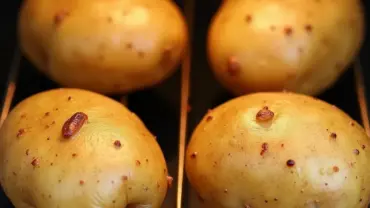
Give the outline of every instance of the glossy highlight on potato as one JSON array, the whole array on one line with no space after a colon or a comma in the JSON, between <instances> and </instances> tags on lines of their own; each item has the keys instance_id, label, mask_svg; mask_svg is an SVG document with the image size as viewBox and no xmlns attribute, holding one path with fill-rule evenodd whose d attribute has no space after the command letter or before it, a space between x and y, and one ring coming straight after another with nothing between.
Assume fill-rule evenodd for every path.
<instances>
[{"instance_id":1,"label":"glossy highlight on potato","mask_svg":"<svg viewBox=\"0 0 370 208\"><path fill-rule=\"evenodd\" d=\"M164 0L116 0L112 1L92 0L28 0L23 2L20 10L18 26L18 33L21 50L27 59L38 69L50 78L63 86L86 89L106 94L127 93L156 85L172 75L181 61L186 49L188 38L186 22L180 10L172 1Z\"/></svg>"},{"instance_id":2,"label":"glossy highlight on potato","mask_svg":"<svg viewBox=\"0 0 370 208\"><path fill-rule=\"evenodd\" d=\"M245 0L225 0L213 18L208 32L207 49L208 57L211 68L218 81L233 94L241 95L253 92L268 91L279 91L286 90L311 95L318 95L332 86L349 66L359 51L364 39L364 15L361 0L309 0L305 1L287 0L269 0L265 1Z\"/></svg>"},{"instance_id":3,"label":"glossy highlight on potato","mask_svg":"<svg viewBox=\"0 0 370 208\"><path fill-rule=\"evenodd\" d=\"M155 138L149 131L138 117L121 104L105 96L89 91L77 89L62 88L42 92L25 99L16 106L11 112L0 129L0 182L6 194L16 208L49 208L53 207L66 208L160 208L172 180L169 176L165 159L161 150Z\"/></svg>"},{"instance_id":4,"label":"glossy highlight on potato","mask_svg":"<svg viewBox=\"0 0 370 208\"><path fill-rule=\"evenodd\" d=\"M198 125L193 133L187 148L185 165L186 173L192 187L198 195L201 202L201 207L208 208L345 208L367 208L370 198L370 141L364 130L359 124L338 108L327 103L309 96L292 93L265 93L261 92L243 96L230 100L208 112Z\"/></svg>"}]
</instances>

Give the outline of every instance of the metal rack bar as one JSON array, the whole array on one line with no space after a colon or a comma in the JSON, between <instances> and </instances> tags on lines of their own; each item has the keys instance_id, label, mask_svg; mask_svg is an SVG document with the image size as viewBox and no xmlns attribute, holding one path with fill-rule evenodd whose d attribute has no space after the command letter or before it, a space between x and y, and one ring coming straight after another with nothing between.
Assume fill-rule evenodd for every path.
<instances>
[{"instance_id":1,"label":"metal rack bar","mask_svg":"<svg viewBox=\"0 0 370 208\"><path fill-rule=\"evenodd\" d=\"M184 166L186 143L187 129L188 107L190 82L191 60L191 56L192 46L191 48L193 26L194 10L194 0L185 0L184 5L184 10L185 16L188 26L188 34L189 38L188 42L190 43L187 48L185 57L182 65L181 84L181 95L180 118L179 143L178 152L178 172L177 179L176 202L176 208L181 208L183 201L183 193L184 187L183 189L184 179Z\"/></svg>"}]
</instances>

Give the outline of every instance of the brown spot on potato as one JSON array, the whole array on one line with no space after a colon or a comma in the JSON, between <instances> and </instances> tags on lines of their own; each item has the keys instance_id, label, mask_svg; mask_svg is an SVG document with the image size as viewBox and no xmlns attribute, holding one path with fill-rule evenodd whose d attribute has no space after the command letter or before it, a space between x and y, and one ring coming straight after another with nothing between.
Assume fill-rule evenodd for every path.
<instances>
[{"instance_id":1,"label":"brown spot on potato","mask_svg":"<svg viewBox=\"0 0 370 208\"><path fill-rule=\"evenodd\" d=\"M16 136L18 137L16 138L18 138L25 134L25 129L21 128L22 129L19 129Z\"/></svg>"},{"instance_id":2,"label":"brown spot on potato","mask_svg":"<svg viewBox=\"0 0 370 208\"><path fill-rule=\"evenodd\" d=\"M67 100L70 101L72 100L72 97L70 96L68 96Z\"/></svg>"},{"instance_id":3,"label":"brown spot on potato","mask_svg":"<svg viewBox=\"0 0 370 208\"><path fill-rule=\"evenodd\" d=\"M167 176L167 184L170 189L172 186L173 181L173 177L169 176Z\"/></svg>"},{"instance_id":4,"label":"brown spot on potato","mask_svg":"<svg viewBox=\"0 0 370 208\"><path fill-rule=\"evenodd\" d=\"M123 177L122 175L122 180L125 181L129 180L128 179L128 176L124 175Z\"/></svg>"},{"instance_id":5,"label":"brown spot on potato","mask_svg":"<svg viewBox=\"0 0 370 208\"><path fill-rule=\"evenodd\" d=\"M88 117L85 113L81 112L76 112L78 113L73 114L64 124L62 128L62 133L63 137L67 139L70 138L79 132L79 131L88 119Z\"/></svg>"},{"instance_id":6,"label":"brown spot on potato","mask_svg":"<svg viewBox=\"0 0 370 208\"><path fill-rule=\"evenodd\" d=\"M22 118L22 119L26 117L26 114L24 113L22 114L21 115L20 117Z\"/></svg>"},{"instance_id":7,"label":"brown spot on potato","mask_svg":"<svg viewBox=\"0 0 370 208\"><path fill-rule=\"evenodd\" d=\"M274 115L274 113L270 110L268 110L270 109L266 106L261 109L261 110L257 112L256 116L256 120L260 122L263 122L268 121L272 119L273 119Z\"/></svg>"},{"instance_id":8,"label":"brown spot on potato","mask_svg":"<svg viewBox=\"0 0 370 208\"><path fill-rule=\"evenodd\" d=\"M364 151L366 147L365 145L364 145L361 146Z\"/></svg>"},{"instance_id":9,"label":"brown spot on potato","mask_svg":"<svg viewBox=\"0 0 370 208\"><path fill-rule=\"evenodd\" d=\"M142 163L138 160L136 160L136 166L140 166L141 164Z\"/></svg>"},{"instance_id":10,"label":"brown spot on potato","mask_svg":"<svg viewBox=\"0 0 370 208\"><path fill-rule=\"evenodd\" d=\"M354 149L353 152L355 155L359 155L360 153L361 152L357 149Z\"/></svg>"},{"instance_id":11,"label":"brown spot on potato","mask_svg":"<svg viewBox=\"0 0 370 208\"><path fill-rule=\"evenodd\" d=\"M63 22L65 18L69 16L71 14L67 11L61 11L57 13L54 17L54 22L55 26L58 26Z\"/></svg>"},{"instance_id":12,"label":"brown spot on potato","mask_svg":"<svg viewBox=\"0 0 370 208\"><path fill-rule=\"evenodd\" d=\"M236 76L240 73L241 67L239 63L236 59L235 57L230 57L227 62L227 71L230 76Z\"/></svg>"},{"instance_id":13,"label":"brown spot on potato","mask_svg":"<svg viewBox=\"0 0 370 208\"><path fill-rule=\"evenodd\" d=\"M39 162L40 163L38 158L34 158L31 162L31 165L35 167L39 166Z\"/></svg>"},{"instance_id":14,"label":"brown spot on potato","mask_svg":"<svg viewBox=\"0 0 370 208\"><path fill-rule=\"evenodd\" d=\"M209 115L206 117L206 121L209 122L212 120L213 120L213 116Z\"/></svg>"},{"instance_id":15,"label":"brown spot on potato","mask_svg":"<svg viewBox=\"0 0 370 208\"><path fill-rule=\"evenodd\" d=\"M73 158L77 157L77 153L73 153L72 156Z\"/></svg>"},{"instance_id":16,"label":"brown spot on potato","mask_svg":"<svg viewBox=\"0 0 370 208\"><path fill-rule=\"evenodd\" d=\"M339 172L339 167L335 166L333 168L334 173L335 172Z\"/></svg>"},{"instance_id":17,"label":"brown spot on potato","mask_svg":"<svg viewBox=\"0 0 370 208\"><path fill-rule=\"evenodd\" d=\"M287 36L291 36L293 34L293 30L292 27L288 26L284 28L284 34Z\"/></svg>"},{"instance_id":18,"label":"brown spot on potato","mask_svg":"<svg viewBox=\"0 0 370 208\"><path fill-rule=\"evenodd\" d=\"M85 183L85 181L84 180L80 180L79 183L80 185L84 185Z\"/></svg>"},{"instance_id":19,"label":"brown spot on potato","mask_svg":"<svg viewBox=\"0 0 370 208\"><path fill-rule=\"evenodd\" d=\"M162 52L160 62L161 65L166 65L170 63L171 61L172 48L170 47L165 47Z\"/></svg>"},{"instance_id":20,"label":"brown spot on potato","mask_svg":"<svg viewBox=\"0 0 370 208\"><path fill-rule=\"evenodd\" d=\"M353 126L356 124L352 121L350 121L350 125Z\"/></svg>"},{"instance_id":21,"label":"brown spot on potato","mask_svg":"<svg viewBox=\"0 0 370 208\"><path fill-rule=\"evenodd\" d=\"M107 21L108 23L112 23L113 22L113 18L111 17L107 17Z\"/></svg>"},{"instance_id":22,"label":"brown spot on potato","mask_svg":"<svg viewBox=\"0 0 370 208\"><path fill-rule=\"evenodd\" d=\"M267 152L269 147L268 143L264 143L261 145L262 151L261 149L260 155L263 156L265 152Z\"/></svg>"},{"instance_id":23,"label":"brown spot on potato","mask_svg":"<svg viewBox=\"0 0 370 208\"><path fill-rule=\"evenodd\" d=\"M333 132L333 133L330 134L330 138L334 140L336 140L337 136L337 134Z\"/></svg>"},{"instance_id":24,"label":"brown spot on potato","mask_svg":"<svg viewBox=\"0 0 370 208\"><path fill-rule=\"evenodd\" d=\"M245 20L247 23L251 23L252 21L252 16L248 14L248 16L247 14Z\"/></svg>"},{"instance_id":25,"label":"brown spot on potato","mask_svg":"<svg viewBox=\"0 0 370 208\"><path fill-rule=\"evenodd\" d=\"M312 25L308 24L306 25L305 26L305 30L308 32L306 33L311 33L313 29Z\"/></svg>"},{"instance_id":26,"label":"brown spot on potato","mask_svg":"<svg viewBox=\"0 0 370 208\"><path fill-rule=\"evenodd\" d=\"M291 159L290 159L288 160L287 160L286 164L288 167L292 167L295 166L295 161Z\"/></svg>"},{"instance_id":27,"label":"brown spot on potato","mask_svg":"<svg viewBox=\"0 0 370 208\"><path fill-rule=\"evenodd\" d=\"M189 156L193 159L195 159L197 157L198 153L196 152L194 152Z\"/></svg>"},{"instance_id":28,"label":"brown spot on potato","mask_svg":"<svg viewBox=\"0 0 370 208\"><path fill-rule=\"evenodd\" d=\"M140 51L136 52L138 53L139 58L144 58L145 54L144 52Z\"/></svg>"},{"instance_id":29,"label":"brown spot on potato","mask_svg":"<svg viewBox=\"0 0 370 208\"><path fill-rule=\"evenodd\" d=\"M224 193L228 193L228 189L224 189Z\"/></svg>"},{"instance_id":30,"label":"brown spot on potato","mask_svg":"<svg viewBox=\"0 0 370 208\"><path fill-rule=\"evenodd\" d=\"M27 149L25 153L28 157L29 154L29 149Z\"/></svg>"},{"instance_id":31,"label":"brown spot on potato","mask_svg":"<svg viewBox=\"0 0 370 208\"><path fill-rule=\"evenodd\" d=\"M117 141L114 141L114 146L117 148L121 148L122 145L120 141L119 140L115 140Z\"/></svg>"},{"instance_id":32,"label":"brown spot on potato","mask_svg":"<svg viewBox=\"0 0 370 208\"><path fill-rule=\"evenodd\" d=\"M50 112L47 112L43 115L46 117L50 115Z\"/></svg>"},{"instance_id":33,"label":"brown spot on potato","mask_svg":"<svg viewBox=\"0 0 370 208\"><path fill-rule=\"evenodd\" d=\"M133 44L131 43L127 43L126 46L126 48L131 50L133 48Z\"/></svg>"}]
</instances>

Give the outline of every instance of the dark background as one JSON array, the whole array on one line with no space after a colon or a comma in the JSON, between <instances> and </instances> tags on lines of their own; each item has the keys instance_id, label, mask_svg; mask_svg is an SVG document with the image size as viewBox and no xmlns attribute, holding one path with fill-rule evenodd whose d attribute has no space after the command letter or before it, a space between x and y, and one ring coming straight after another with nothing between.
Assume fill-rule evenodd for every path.
<instances>
[{"instance_id":1,"label":"dark background","mask_svg":"<svg viewBox=\"0 0 370 208\"><path fill-rule=\"evenodd\" d=\"M154 88L134 93L129 96L129 108L133 111L138 114L152 132L156 135L165 155L167 160L171 160L177 157L178 134L180 103L180 69L174 76L162 84ZM196 1L192 46L193 45L190 100L189 101L192 110L189 114L189 134L208 109L213 107L225 101L231 97L214 79L208 66L205 51L206 35L211 17L218 8L220 1L215 0ZM16 26L18 11L20 4L20 0L9 1L1 7L1 13L0 24L2 27L0 34L0 101L3 100L11 65L16 47ZM353 70L348 70L332 89L324 93L320 98L338 106L345 111L355 119L360 121L360 117L354 85ZM20 62L19 75L17 81L17 88L14 100L13 105L25 98L31 95L41 91L59 86L48 79L34 69L31 64L24 59ZM368 34L360 55L365 79L365 87L370 90L370 72L366 70L369 66L367 54L369 54L369 36ZM0 192L0 208L10 208L12 207L2 192ZM365 9L369 8L370 4L369 2L364 1ZM182 7L182 1L177 1L178 5ZM367 92L367 98L370 98L370 94ZM113 97L119 99L120 96ZM172 175L177 174L174 171ZM366 19L369 19L368 14Z\"/></svg>"}]
</instances>

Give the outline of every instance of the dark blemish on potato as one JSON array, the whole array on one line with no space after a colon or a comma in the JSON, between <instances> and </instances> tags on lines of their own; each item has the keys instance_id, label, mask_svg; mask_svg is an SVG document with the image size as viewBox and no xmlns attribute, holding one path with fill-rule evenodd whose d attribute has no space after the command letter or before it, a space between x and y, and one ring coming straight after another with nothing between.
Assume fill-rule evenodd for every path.
<instances>
[{"instance_id":1,"label":"dark blemish on potato","mask_svg":"<svg viewBox=\"0 0 370 208\"><path fill-rule=\"evenodd\" d=\"M335 166L333 168L334 173L335 172L339 172L339 167Z\"/></svg>"},{"instance_id":2,"label":"dark blemish on potato","mask_svg":"<svg viewBox=\"0 0 370 208\"><path fill-rule=\"evenodd\" d=\"M85 181L84 180L80 180L79 183L80 185L84 185L85 183Z\"/></svg>"},{"instance_id":3,"label":"dark blemish on potato","mask_svg":"<svg viewBox=\"0 0 370 208\"><path fill-rule=\"evenodd\" d=\"M35 167L39 166L39 162L40 163L38 158L34 158L31 162L31 165Z\"/></svg>"},{"instance_id":4,"label":"dark blemish on potato","mask_svg":"<svg viewBox=\"0 0 370 208\"><path fill-rule=\"evenodd\" d=\"M189 156L193 159L195 159L196 158L198 153L196 152L194 152Z\"/></svg>"},{"instance_id":5,"label":"dark blemish on potato","mask_svg":"<svg viewBox=\"0 0 370 208\"><path fill-rule=\"evenodd\" d=\"M145 54L144 52L140 51L136 52L138 53L139 58L144 58Z\"/></svg>"},{"instance_id":6,"label":"dark blemish on potato","mask_svg":"<svg viewBox=\"0 0 370 208\"><path fill-rule=\"evenodd\" d=\"M149 189L150 188L146 187L145 186L144 191L148 191Z\"/></svg>"},{"instance_id":7,"label":"dark blemish on potato","mask_svg":"<svg viewBox=\"0 0 370 208\"><path fill-rule=\"evenodd\" d=\"M357 149L354 149L353 152L355 155L359 155L360 153L361 152Z\"/></svg>"},{"instance_id":8,"label":"dark blemish on potato","mask_svg":"<svg viewBox=\"0 0 370 208\"><path fill-rule=\"evenodd\" d=\"M330 136L331 139L336 140L337 136L337 134L335 133L331 133Z\"/></svg>"},{"instance_id":9,"label":"dark blemish on potato","mask_svg":"<svg viewBox=\"0 0 370 208\"><path fill-rule=\"evenodd\" d=\"M285 144L281 144L281 147L284 148Z\"/></svg>"},{"instance_id":10,"label":"dark blemish on potato","mask_svg":"<svg viewBox=\"0 0 370 208\"><path fill-rule=\"evenodd\" d=\"M70 138L78 132L82 127L88 119L88 117L85 113L81 112L77 112L68 119L64 124L62 128L62 134L64 138Z\"/></svg>"},{"instance_id":11,"label":"dark blemish on potato","mask_svg":"<svg viewBox=\"0 0 370 208\"><path fill-rule=\"evenodd\" d=\"M121 148L122 145L120 141L119 140L115 140L117 141L114 141L114 146L117 148Z\"/></svg>"},{"instance_id":12,"label":"dark blemish on potato","mask_svg":"<svg viewBox=\"0 0 370 208\"><path fill-rule=\"evenodd\" d=\"M43 115L46 117L50 115L50 112L47 112Z\"/></svg>"},{"instance_id":13,"label":"dark blemish on potato","mask_svg":"<svg viewBox=\"0 0 370 208\"><path fill-rule=\"evenodd\" d=\"M22 118L22 119L26 117L26 114L24 113L22 114L21 115L20 117Z\"/></svg>"},{"instance_id":14,"label":"dark blemish on potato","mask_svg":"<svg viewBox=\"0 0 370 208\"><path fill-rule=\"evenodd\" d=\"M69 17L70 13L67 11L61 11L57 13L54 17L54 24L57 26L59 26L68 15Z\"/></svg>"},{"instance_id":15,"label":"dark blemish on potato","mask_svg":"<svg viewBox=\"0 0 370 208\"><path fill-rule=\"evenodd\" d=\"M55 154L55 157L58 157L58 154Z\"/></svg>"},{"instance_id":16,"label":"dark blemish on potato","mask_svg":"<svg viewBox=\"0 0 370 208\"><path fill-rule=\"evenodd\" d=\"M131 43L127 43L126 46L127 49L132 49L133 48L133 44Z\"/></svg>"},{"instance_id":17,"label":"dark blemish on potato","mask_svg":"<svg viewBox=\"0 0 370 208\"><path fill-rule=\"evenodd\" d=\"M230 57L227 62L227 71L230 76L235 76L239 74L241 69L239 62L237 61L235 57Z\"/></svg>"},{"instance_id":18,"label":"dark blemish on potato","mask_svg":"<svg viewBox=\"0 0 370 208\"><path fill-rule=\"evenodd\" d=\"M73 153L72 156L73 158L77 157L77 153Z\"/></svg>"},{"instance_id":19,"label":"dark blemish on potato","mask_svg":"<svg viewBox=\"0 0 370 208\"><path fill-rule=\"evenodd\" d=\"M325 186L328 186L328 183L325 183Z\"/></svg>"},{"instance_id":20,"label":"dark blemish on potato","mask_svg":"<svg viewBox=\"0 0 370 208\"><path fill-rule=\"evenodd\" d=\"M59 183L61 183L63 181L59 179L58 182Z\"/></svg>"},{"instance_id":21,"label":"dark blemish on potato","mask_svg":"<svg viewBox=\"0 0 370 208\"><path fill-rule=\"evenodd\" d=\"M361 146L364 151L366 147L365 145L364 145Z\"/></svg>"},{"instance_id":22,"label":"dark blemish on potato","mask_svg":"<svg viewBox=\"0 0 370 208\"><path fill-rule=\"evenodd\" d=\"M311 33L313 29L312 25L308 24L306 25L305 26L305 30L309 33Z\"/></svg>"},{"instance_id":23,"label":"dark blemish on potato","mask_svg":"<svg viewBox=\"0 0 370 208\"><path fill-rule=\"evenodd\" d=\"M359 200L360 204L363 200L361 197Z\"/></svg>"},{"instance_id":24,"label":"dark blemish on potato","mask_svg":"<svg viewBox=\"0 0 370 208\"><path fill-rule=\"evenodd\" d=\"M163 49L160 61L161 66L162 65L167 65L165 64L170 63L171 59L172 49L171 47L167 47Z\"/></svg>"},{"instance_id":25,"label":"dark blemish on potato","mask_svg":"<svg viewBox=\"0 0 370 208\"><path fill-rule=\"evenodd\" d=\"M27 149L25 153L28 157L29 154L29 149Z\"/></svg>"},{"instance_id":26,"label":"dark blemish on potato","mask_svg":"<svg viewBox=\"0 0 370 208\"><path fill-rule=\"evenodd\" d=\"M45 125L45 129L47 129L51 127L49 125Z\"/></svg>"},{"instance_id":27,"label":"dark blemish on potato","mask_svg":"<svg viewBox=\"0 0 370 208\"><path fill-rule=\"evenodd\" d=\"M173 177L169 176L167 176L167 184L170 189L172 186L173 181Z\"/></svg>"},{"instance_id":28,"label":"dark blemish on potato","mask_svg":"<svg viewBox=\"0 0 370 208\"><path fill-rule=\"evenodd\" d=\"M73 100L72 99L72 97L70 96L66 99L69 101Z\"/></svg>"},{"instance_id":29,"label":"dark blemish on potato","mask_svg":"<svg viewBox=\"0 0 370 208\"><path fill-rule=\"evenodd\" d=\"M274 198L274 201L278 201L278 198Z\"/></svg>"},{"instance_id":30,"label":"dark blemish on potato","mask_svg":"<svg viewBox=\"0 0 370 208\"><path fill-rule=\"evenodd\" d=\"M138 160L136 160L136 166L140 166L141 164L142 163Z\"/></svg>"},{"instance_id":31,"label":"dark blemish on potato","mask_svg":"<svg viewBox=\"0 0 370 208\"><path fill-rule=\"evenodd\" d=\"M264 143L261 145L262 151L261 149L260 155L263 156L265 152L267 152L269 147L268 143Z\"/></svg>"},{"instance_id":32,"label":"dark blemish on potato","mask_svg":"<svg viewBox=\"0 0 370 208\"><path fill-rule=\"evenodd\" d=\"M209 122L213 119L213 116L209 115L207 116L206 117L206 121Z\"/></svg>"},{"instance_id":33,"label":"dark blemish on potato","mask_svg":"<svg viewBox=\"0 0 370 208\"><path fill-rule=\"evenodd\" d=\"M272 119L273 119L274 115L274 113L270 110L268 110L270 109L266 106L261 109L261 110L257 112L256 116L256 120L260 122L268 121Z\"/></svg>"},{"instance_id":34,"label":"dark blemish on potato","mask_svg":"<svg viewBox=\"0 0 370 208\"><path fill-rule=\"evenodd\" d=\"M268 200L264 200L265 203L268 203Z\"/></svg>"},{"instance_id":35,"label":"dark blemish on potato","mask_svg":"<svg viewBox=\"0 0 370 208\"><path fill-rule=\"evenodd\" d=\"M224 189L224 193L228 193L228 189Z\"/></svg>"},{"instance_id":36,"label":"dark blemish on potato","mask_svg":"<svg viewBox=\"0 0 370 208\"><path fill-rule=\"evenodd\" d=\"M16 172L12 172L13 175L16 176L17 176Z\"/></svg>"},{"instance_id":37,"label":"dark blemish on potato","mask_svg":"<svg viewBox=\"0 0 370 208\"><path fill-rule=\"evenodd\" d=\"M293 33L293 29L290 27L288 26L284 28L284 34L287 36L291 36Z\"/></svg>"},{"instance_id":38,"label":"dark blemish on potato","mask_svg":"<svg viewBox=\"0 0 370 208\"><path fill-rule=\"evenodd\" d=\"M114 204L117 202L114 200L111 202Z\"/></svg>"},{"instance_id":39,"label":"dark blemish on potato","mask_svg":"<svg viewBox=\"0 0 370 208\"><path fill-rule=\"evenodd\" d=\"M22 129L19 129L16 136L17 136L17 138L21 137L25 132L25 129L21 128Z\"/></svg>"},{"instance_id":40,"label":"dark blemish on potato","mask_svg":"<svg viewBox=\"0 0 370 208\"><path fill-rule=\"evenodd\" d=\"M128 176L124 175L123 177L122 175L122 180L125 181L129 180L128 179Z\"/></svg>"},{"instance_id":41,"label":"dark blemish on potato","mask_svg":"<svg viewBox=\"0 0 370 208\"><path fill-rule=\"evenodd\" d=\"M245 21L248 23L251 23L252 21L252 16L250 15L246 15Z\"/></svg>"},{"instance_id":42,"label":"dark blemish on potato","mask_svg":"<svg viewBox=\"0 0 370 208\"><path fill-rule=\"evenodd\" d=\"M291 159L289 159L288 161L287 159L286 165L289 167L293 167L295 165L295 161Z\"/></svg>"},{"instance_id":43,"label":"dark blemish on potato","mask_svg":"<svg viewBox=\"0 0 370 208\"><path fill-rule=\"evenodd\" d=\"M53 166L54 165L53 161L51 164L50 162L50 166Z\"/></svg>"},{"instance_id":44,"label":"dark blemish on potato","mask_svg":"<svg viewBox=\"0 0 370 208\"><path fill-rule=\"evenodd\" d=\"M353 126L356 124L352 121L350 121L350 125Z\"/></svg>"},{"instance_id":45,"label":"dark blemish on potato","mask_svg":"<svg viewBox=\"0 0 370 208\"><path fill-rule=\"evenodd\" d=\"M107 21L108 23L112 23L113 22L113 18L111 17L107 17Z\"/></svg>"},{"instance_id":46,"label":"dark blemish on potato","mask_svg":"<svg viewBox=\"0 0 370 208\"><path fill-rule=\"evenodd\" d=\"M50 139L50 137L46 137L48 138L45 140L49 141Z\"/></svg>"}]
</instances>

